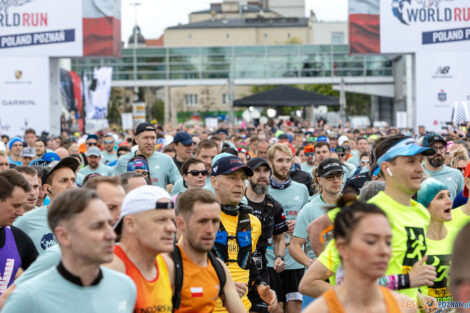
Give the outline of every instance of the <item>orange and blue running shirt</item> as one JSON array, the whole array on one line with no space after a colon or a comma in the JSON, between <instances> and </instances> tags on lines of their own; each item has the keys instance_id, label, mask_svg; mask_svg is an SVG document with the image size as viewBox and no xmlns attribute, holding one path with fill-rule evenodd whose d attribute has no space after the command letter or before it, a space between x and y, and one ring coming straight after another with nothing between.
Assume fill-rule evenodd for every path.
<instances>
[{"instance_id":1,"label":"orange and blue running shirt","mask_svg":"<svg viewBox=\"0 0 470 313\"><path fill-rule=\"evenodd\" d=\"M204 267L200 266L193 262L180 245L178 245L180 249L182 258L184 273L183 284L181 290L181 301L180 308L175 311L177 313L208 313L213 312L219 296L220 284L217 274L208 256L207 259L207 265Z\"/></svg>"},{"instance_id":2,"label":"orange and blue running shirt","mask_svg":"<svg viewBox=\"0 0 470 313\"><path fill-rule=\"evenodd\" d=\"M144 278L139 270L132 262L118 245L115 245L114 254L124 262L126 269L126 273L135 283L137 290L137 298L134 312L148 312L171 313L173 308L172 301L172 289L167 266L162 256L158 255L155 262L157 273L156 278L150 281Z\"/></svg>"}]
</instances>

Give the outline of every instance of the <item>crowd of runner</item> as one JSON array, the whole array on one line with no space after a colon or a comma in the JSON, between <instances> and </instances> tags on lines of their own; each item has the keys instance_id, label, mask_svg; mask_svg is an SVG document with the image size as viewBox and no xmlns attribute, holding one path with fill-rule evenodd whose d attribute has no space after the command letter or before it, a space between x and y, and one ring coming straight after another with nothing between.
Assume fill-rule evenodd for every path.
<instances>
[{"instance_id":1,"label":"crowd of runner","mask_svg":"<svg viewBox=\"0 0 470 313\"><path fill-rule=\"evenodd\" d=\"M339 312L448 312L468 309L470 302L470 203L469 198L470 178L469 144L464 133L459 131L442 134L427 131L421 126L417 130L388 128L312 127L307 122L271 121L267 125L233 127L222 124L218 129L210 130L200 126L173 128L144 123L125 133L113 131L52 137L29 128L19 137L1 136L0 145L0 309L7 313L30 312L251 312L264 313Z\"/></svg>"}]
</instances>

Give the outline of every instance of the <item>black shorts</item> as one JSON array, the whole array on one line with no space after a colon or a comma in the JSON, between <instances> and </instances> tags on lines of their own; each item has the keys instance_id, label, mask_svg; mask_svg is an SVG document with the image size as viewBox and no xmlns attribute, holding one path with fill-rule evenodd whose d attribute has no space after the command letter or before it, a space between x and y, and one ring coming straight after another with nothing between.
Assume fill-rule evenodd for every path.
<instances>
[{"instance_id":1,"label":"black shorts","mask_svg":"<svg viewBox=\"0 0 470 313\"><path fill-rule=\"evenodd\" d=\"M269 268L269 272L271 281L271 288L276 291L277 298L279 302L287 302L297 300L302 302L302 296L298 290L300 282L304 274L305 269L301 269L285 270L279 274L275 272L273 268Z\"/></svg>"}]
</instances>

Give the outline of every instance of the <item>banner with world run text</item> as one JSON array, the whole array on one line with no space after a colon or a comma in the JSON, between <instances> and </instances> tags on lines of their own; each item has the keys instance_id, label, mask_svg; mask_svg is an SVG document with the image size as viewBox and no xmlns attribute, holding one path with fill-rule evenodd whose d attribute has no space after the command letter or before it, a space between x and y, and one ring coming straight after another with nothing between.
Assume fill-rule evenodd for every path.
<instances>
[{"instance_id":1,"label":"banner with world run text","mask_svg":"<svg viewBox=\"0 0 470 313\"><path fill-rule=\"evenodd\" d=\"M382 53L393 53L451 51L470 51L470 0L380 0L380 41Z\"/></svg>"}]
</instances>

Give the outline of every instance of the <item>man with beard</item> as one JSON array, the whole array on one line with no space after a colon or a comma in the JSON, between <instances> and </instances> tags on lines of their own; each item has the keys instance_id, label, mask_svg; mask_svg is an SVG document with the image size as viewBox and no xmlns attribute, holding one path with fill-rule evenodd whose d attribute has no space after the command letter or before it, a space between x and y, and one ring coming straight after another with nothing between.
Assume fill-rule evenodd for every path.
<instances>
[{"instance_id":1,"label":"man with beard","mask_svg":"<svg viewBox=\"0 0 470 313\"><path fill-rule=\"evenodd\" d=\"M446 148L447 143L443 137L436 133L429 133L423 138L422 145L424 147L432 147L436 152L436 154L425 158L424 167L426 173L431 177L436 179L448 187L451 194L452 201L458 193L464 189L464 179L461 172L458 170L444 165Z\"/></svg>"},{"instance_id":2,"label":"man with beard","mask_svg":"<svg viewBox=\"0 0 470 313\"><path fill-rule=\"evenodd\" d=\"M177 202L178 214L176 221L178 229L182 232L181 242L176 245L171 262L179 264L179 266L173 266L176 271L182 267L182 281L174 283L175 288L173 305L176 313L187 313L191 312L208 313L213 311L219 297L223 300L224 305L228 312L241 312L245 310L227 266L213 255L210 251L213 247L220 222L220 207L212 192L198 188L191 188L180 195ZM178 304L175 299L179 299Z\"/></svg>"},{"instance_id":3,"label":"man with beard","mask_svg":"<svg viewBox=\"0 0 470 313\"><path fill-rule=\"evenodd\" d=\"M267 161L261 157L257 157L248 161L247 166L252 169L254 175L248 178L249 183L245 194L249 206L253 208L253 214L261 221L262 229L262 233L258 241L256 249L254 253L254 260L260 274L265 282L269 282L269 273L267 265L266 250L268 246L272 247L276 256L274 263L274 269L278 274L284 270L284 254L285 248L284 233L288 230L284 212L281 204L268 195L268 186L271 169ZM250 312L257 312L261 313L268 312L268 305L261 300L256 290L249 288L248 297L252 304Z\"/></svg>"},{"instance_id":4,"label":"man with beard","mask_svg":"<svg viewBox=\"0 0 470 313\"><path fill-rule=\"evenodd\" d=\"M285 257L285 270L278 275L274 270L270 270L271 285L276 290L279 302L287 302L287 313L297 313L301 311L302 300L302 296L298 291L299 284L304 272L304 266L296 262L289 254L287 248L290 243L290 239L295 227L296 218L302 208L308 201L309 196L307 187L292 180L289 176L289 171L293 163L293 153L288 147L282 144L275 144L268 150L267 155L272 172L269 190L269 194L281 204L286 214L288 233L285 238L286 248L284 255ZM273 268L275 259L278 257L274 255L273 249L267 249L268 267Z\"/></svg>"}]
</instances>

